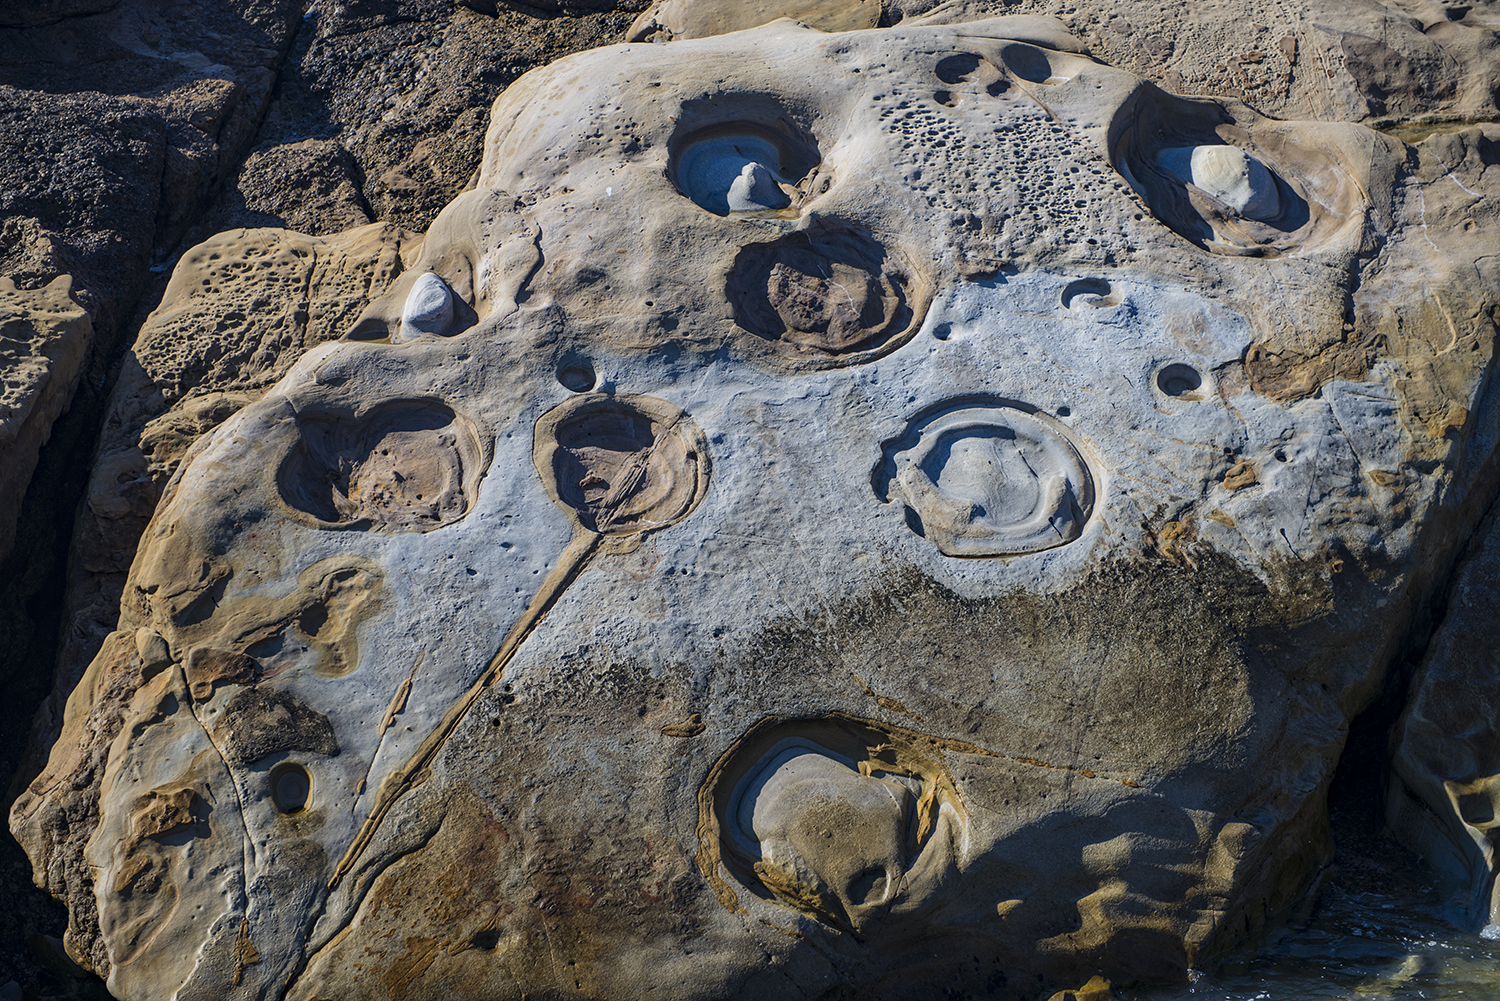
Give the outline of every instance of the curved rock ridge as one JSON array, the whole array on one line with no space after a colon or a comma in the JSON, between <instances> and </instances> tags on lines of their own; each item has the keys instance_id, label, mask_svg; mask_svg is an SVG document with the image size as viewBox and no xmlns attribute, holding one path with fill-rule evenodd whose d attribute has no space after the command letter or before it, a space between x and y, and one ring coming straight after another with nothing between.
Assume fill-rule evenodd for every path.
<instances>
[{"instance_id":1,"label":"curved rock ridge","mask_svg":"<svg viewBox=\"0 0 1500 1001\"><path fill-rule=\"evenodd\" d=\"M71 696L49 764L11 812L41 882L70 903L70 948L124 998L672 997L928 997L934 983L973 996L1028 999L1103 972L1116 981L1180 976L1250 935L1301 893L1331 849L1323 800L1348 727L1500 483L1490 368L1500 300L1497 130L1476 127L1410 146L1359 125L1269 120L1238 101L1181 98L1096 59L1056 20L1022 17L830 32L785 19L730 35L593 50L525 75L495 102L476 188L455 198L360 311L190 448L166 486L128 575L119 624ZM706 140L758 136L752 156L785 200L711 200L681 158Z\"/></svg>"}]
</instances>

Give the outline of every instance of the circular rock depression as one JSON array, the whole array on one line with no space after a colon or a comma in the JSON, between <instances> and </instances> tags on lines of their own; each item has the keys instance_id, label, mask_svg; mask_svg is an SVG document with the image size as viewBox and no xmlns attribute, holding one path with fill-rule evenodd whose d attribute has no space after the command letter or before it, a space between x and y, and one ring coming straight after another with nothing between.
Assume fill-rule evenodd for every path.
<instances>
[{"instance_id":1,"label":"circular rock depression","mask_svg":"<svg viewBox=\"0 0 1500 1001\"><path fill-rule=\"evenodd\" d=\"M771 243L752 245L739 252L729 276L726 292L738 326L774 344L784 356L811 365L846 364L866 359L897 344L915 329L922 301L912 302L908 291L915 283L910 269L869 234L855 229L835 229L817 233L798 232Z\"/></svg>"},{"instance_id":2,"label":"circular rock depression","mask_svg":"<svg viewBox=\"0 0 1500 1001\"><path fill-rule=\"evenodd\" d=\"M343 526L359 525L389 530L429 530L462 518L471 504L480 470L480 446L472 427L443 403L427 400L389 402L355 418L330 415L302 415L298 421L299 437L280 466L276 481L284 503L324 525Z\"/></svg>"},{"instance_id":3,"label":"circular rock depression","mask_svg":"<svg viewBox=\"0 0 1500 1001\"><path fill-rule=\"evenodd\" d=\"M1060 546L1078 539L1093 510L1094 479L1081 453L1054 419L1009 404L998 404L958 406L915 421L904 437L886 446L886 458L874 479L877 495L888 501L901 500L908 509L908 524L950 557L977 557L1020 555Z\"/></svg>"},{"instance_id":4,"label":"circular rock depression","mask_svg":"<svg viewBox=\"0 0 1500 1001\"><path fill-rule=\"evenodd\" d=\"M955 858L955 845L967 818L947 771L902 734L869 721L837 715L819 719L762 721L722 757L706 781L711 793L699 829L709 839L699 862L720 861L731 876L757 896L797 910L830 925L865 936L888 914L909 914L935 899Z\"/></svg>"},{"instance_id":5,"label":"circular rock depression","mask_svg":"<svg viewBox=\"0 0 1500 1001\"><path fill-rule=\"evenodd\" d=\"M542 417L535 431L534 462L553 501L572 511L583 529L607 535L637 534L673 525L691 513L706 491L709 473L706 443L701 431L683 411L668 402L653 397L594 394L572 398Z\"/></svg>"}]
</instances>

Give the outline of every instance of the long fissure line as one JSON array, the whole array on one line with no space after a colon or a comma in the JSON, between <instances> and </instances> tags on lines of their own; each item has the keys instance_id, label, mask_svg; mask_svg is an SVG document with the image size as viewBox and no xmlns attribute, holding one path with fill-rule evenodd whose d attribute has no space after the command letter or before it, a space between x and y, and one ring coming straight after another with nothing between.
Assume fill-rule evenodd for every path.
<instances>
[{"instance_id":1,"label":"long fissure line","mask_svg":"<svg viewBox=\"0 0 1500 1001\"><path fill-rule=\"evenodd\" d=\"M374 807L328 881L328 891L335 890L371 842L384 818L403 795L425 780L426 771L473 706L498 679L511 658L599 550L608 532L614 527L624 500L639 488L657 448L684 416L679 412L654 438L649 448L626 467L604 499L594 532L580 526L528 607L506 635L493 659L466 694L446 713L438 727L427 737L407 762L381 783Z\"/></svg>"},{"instance_id":2,"label":"long fissure line","mask_svg":"<svg viewBox=\"0 0 1500 1001\"><path fill-rule=\"evenodd\" d=\"M374 807L329 880L328 889L333 891L353 867L372 840L381 822L401 796L425 780L424 774L452 734L484 692L495 683L512 657L598 550L604 536L594 532L579 532L563 551L557 566L547 578L521 617L512 627L488 666L464 696L450 709L434 732L426 738L406 764L383 780Z\"/></svg>"}]
</instances>

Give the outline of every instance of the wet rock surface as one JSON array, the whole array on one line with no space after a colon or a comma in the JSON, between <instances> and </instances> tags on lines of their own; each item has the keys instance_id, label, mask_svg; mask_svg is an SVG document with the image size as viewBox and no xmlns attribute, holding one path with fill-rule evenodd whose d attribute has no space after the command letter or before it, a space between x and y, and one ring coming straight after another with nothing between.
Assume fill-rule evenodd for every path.
<instances>
[{"instance_id":1,"label":"wet rock surface","mask_svg":"<svg viewBox=\"0 0 1500 1001\"><path fill-rule=\"evenodd\" d=\"M799 24L754 24L790 11L705 4L533 14L428 5L345 5L305 12L249 157L182 147L196 178L118 234L176 267L119 373L75 534L62 659L12 819L41 883L69 905L68 950L126 999L191 990L250 996L517 996L545 988L613 998L664 985L674 998L853 990L870 997L917 997L938 980L977 997L1074 990L1099 968L1117 982L1179 976L1253 936L1304 891L1330 848L1322 802L1350 720L1381 690L1497 486L1488 373L1496 318L1495 127L1454 122L1415 147L1353 123L1493 117L1493 31L1481 6L1425 24L1422 13L1361 5L1331 32L1315 10L1263 18L1236 16L1206 49L1208 10L987 20L981 6L813 5ZM23 291L84 242L59 242L37 217L13 222ZM75 300L98 319L109 281L144 283L140 266L81 283ZM622 36L638 13L636 45L522 70ZM77 88L77 71L50 67L47 86Z\"/></svg>"}]
</instances>

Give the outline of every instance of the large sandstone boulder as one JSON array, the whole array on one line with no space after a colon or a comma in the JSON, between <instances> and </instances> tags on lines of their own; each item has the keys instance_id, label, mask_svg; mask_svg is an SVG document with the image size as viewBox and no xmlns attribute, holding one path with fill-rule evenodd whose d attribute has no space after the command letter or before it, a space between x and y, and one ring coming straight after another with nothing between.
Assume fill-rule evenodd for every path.
<instances>
[{"instance_id":1,"label":"large sandstone boulder","mask_svg":"<svg viewBox=\"0 0 1500 1001\"><path fill-rule=\"evenodd\" d=\"M1177 977L1242 939L1299 894L1329 849L1323 797L1347 729L1497 488L1496 407L1488 381L1497 313L1496 130L1473 126L1411 147L1359 125L1270 120L1238 100L1185 99L1097 59L1056 20L1020 17L826 33L784 19L737 34L585 52L523 77L493 107L478 182L437 216L415 259L322 343L185 452L155 510L127 580L119 623L71 696L49 764L11 813L41 882L70 905L70 949L125 999L177 996L316 997L929 997L935 983L971 996L1029 998L1088 978ZM182 295L217 264L205 249L173 276ZM301 293L268 269L266 298ZM232 270L252 302L259 264Z\"/></svg>"}]
</instances>

